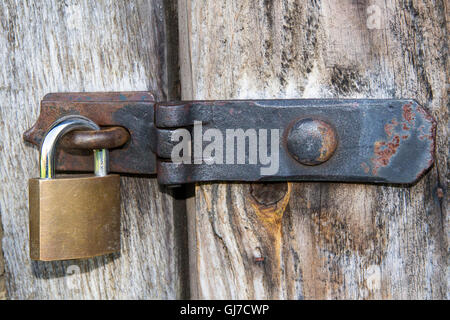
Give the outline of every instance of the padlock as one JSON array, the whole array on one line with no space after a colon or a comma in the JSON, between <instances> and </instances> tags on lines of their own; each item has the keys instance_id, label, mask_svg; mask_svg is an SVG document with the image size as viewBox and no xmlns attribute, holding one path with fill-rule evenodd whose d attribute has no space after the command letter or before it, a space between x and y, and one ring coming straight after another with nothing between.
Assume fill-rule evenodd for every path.
<instances>
[{"instance_id":1,"label":"padlock","mask_svg":"<svg viewBox=\"0 0 450 320\"><path fill-rule=\"evenodd\" d=\"M30 253L31 259L44 261L78 259L88 258L120 251L120 179L119 175L108 174L108 149L94 150L95 176L89 175L81 175L55 176L55 153L57 141L69 131L83 129L100 129L95 123L88 119L80 116L68 116L60 119L52 125L46 134L41 145L40 158L40 178L29 179L30 246Z\"/></svg>"}]
</instances>

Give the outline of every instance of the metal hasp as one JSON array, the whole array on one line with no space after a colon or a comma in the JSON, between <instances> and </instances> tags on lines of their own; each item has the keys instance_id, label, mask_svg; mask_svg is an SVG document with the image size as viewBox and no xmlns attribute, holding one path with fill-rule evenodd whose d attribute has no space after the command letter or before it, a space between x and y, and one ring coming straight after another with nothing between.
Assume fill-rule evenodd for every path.
<instances>
[{"instance_id":1,"label":"metal hasp","mask_svg":"<svg viewBox=\"0 0 450 320\"><path fill-rule=\"evenodd\" d=\"M163 184L177 184L204 181L325 181L409 184L414 183L434 162L435 123L431 116L414 100L379 100L306 99L302 100L202 101L166 103L158 103L155 108L155 123L158 133L158 156L167 161L158 161L158 181ZM211 141L193 142L192 162L188 163L170 163L172 148L176 142L169 143L172 132L180 128L185 128L191 131L195 141L195 133L194 122L200 123L203 136L210 129L220 130L223 142L223 164L207 164L200 150L195 161L195 148L204 150ZM231 129L243 129L245 140L245 164L238 164L236 150L225 150L229 147L225 142ZM271 166L258 157L256 163L252 165L250 150L256 141L257 147L263 146L262 154L272 148L271 152L278 152L278 159L273 174L265 175L262 169ZM268 132L279 133L279 144L274 146ZM227 162L225 153L236 152L234 164Z\"/></svg>"},{"instance_id":2,"label":"metal hasp","mask_svg":"<svg viewBox=\"0 0 450 320\"><path fill-rule=\"evenodd\" d=\"M41 102L41 108L39 117L33 127L24 133L24 140L39 146L49 126L61 117L74 114L85 116L103 128L102 132L84 131L72 132L62 139L61 146L56 159L56 169L65 172L86 172L93 171L92 155L90 151L85 149L106 148L110 149L110 171L115 173L156 174L156 157L152 150L154 137L153 126L155 98L151 92L95 92L93 93L55 93L47 94Z\"/></svg>"},{"instance_id":3,"label":"metal hasp","mask_svg":"<svg viewBox=\"0 0 450 320\"><path fill-rule=\"evenodd\" d=\"M325 181L408 184L415 183L434 163L435 122L429 113L414 100L327 99L198 101L156 102L152 94L147 92L120 92L116 93L63 93L47 95L41 103L41 113L35 125L23 135L26 141L39 145L49 125L59 118L71 114L82 115L96 122L103 130L99 132L72 132L72 136L62 139L56 169L60 171L89 171L93 169L90 154L86 149L94 147L110 148L110 171L118 173L145 174L157 174L160 184L180 184L205 181ZM190 138L190 147L182 162L173 162L172 154L178 152L181 131ZM209 153L212 143L223 145L220 152Z\"/></svg>"}]
</instances>

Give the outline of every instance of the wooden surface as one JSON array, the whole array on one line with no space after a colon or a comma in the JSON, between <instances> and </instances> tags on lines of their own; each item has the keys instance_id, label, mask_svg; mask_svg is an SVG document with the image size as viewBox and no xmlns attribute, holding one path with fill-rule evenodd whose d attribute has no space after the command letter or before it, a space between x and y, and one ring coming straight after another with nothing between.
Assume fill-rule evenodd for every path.
<instances>
[{"instance_id":1,"label":"wooden surface","mask_svg":"<svg viewBox=\"0 0 450 320\"><path fill-rule=\"evenodd\" d=\"M185 296L183 252L183 212L177 212L182 206L166 192L160 192L155 179L122 177L122 254L81 261L46 263L31 263L28 251L28 179L38 175L38 149L22 141L22 133L31 126L38 117L40 100L46 93L70 91L106 91L149 90L155 92L159 99L164 100L171 94L175 73L168 75L166 70L176 68L165 61L171 50L166 43L176 41L170 28L177 28L176 19L163 5L164 1L71 1L17 1L8 0L0 2L0 137L0 211L4 232L2 240L5 272L3 277L3 262L0 261L0 297L5 296L2 280L6 281L6 297L12 299L85 299L89 298L114 299L156 298L173 299Z\"/></svg>"},{"instance_id":2,"label":"wooden surface","mask_svg":"<svg viewBox=\"0 0 450 320\"><path fill-rule=\"evenodd\" d=\"M319 298L342 299L402 298L437 299L448 298L448 262L447 167L448 76L445 1L230 1L224 2L179 0L181 84L183 99L350 97L393 98L415 98L432 112L438 121L437 165L413 188L348 184L302 183L256 184L204 184L196 186L196 197L189 201L190 292L192 298ZM27 179L37 175L37 149L23 142L21 135L37 119L39 102L45 93L59 91L152 90L160 99L177 98L177 55L173 47L177 42L173 3L164 1L59 1L21 2L6 0L0 4L0 134L0 213L3 229L2 245L4 261L0 258L0 299L157 298L186 297L183 204L160 190L154 179L122 177L122 255L77 262L51 263L31 263L28 254ZM381 20L376 19L377 9L381 14Z\"/></svg>"},{"instance_id":3,"label":"wooden surface","mask_svg":"<svg viewBox=\"0 0 450 320\"><path fill-rule=\"evenodd\" d=\"M207 1L179 0L181 83L183 99L280 98L320 98L337 97L368 98L415 98L438 119L437 162L433 169L413 187L326 183L280 183L271 185L229 184L201 184L196 186L196 197L189 204L189 240L191 292L193 298L377 299L448 299L448 273L447 158L447 123L448 119L446 9L444 1Z\"/></svg>"}]
</instances>

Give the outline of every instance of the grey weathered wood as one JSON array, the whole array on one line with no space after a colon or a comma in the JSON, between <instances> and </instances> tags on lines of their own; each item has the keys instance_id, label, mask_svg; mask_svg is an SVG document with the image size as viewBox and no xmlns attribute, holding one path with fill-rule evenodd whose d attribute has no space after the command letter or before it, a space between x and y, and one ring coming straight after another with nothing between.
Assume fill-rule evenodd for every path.
<instances>
[{"instance_id":1,"label":"grey weathered wood","mask_svg":"<svg viewBox=\"0 0 450 320\"><path fill-rule=\"evenodd\" d=\"M189 223L191 293L194 298L376 299L381 298L445 299L448 295L448 266L447 165L448 77L446 65L448 58L444 1L214 1L179 0L180 52L182 95L184 99L277 98L326 98L330 97L379 98L415 98L432 112L438 121L436 166L416 185L409 188L352 184L320 183L281 183L272 185L228 184L200 184L196 186L196 197L190 202Z\"/></svg>"},{"instance_id":2,"label":"grey weathered wood","mask_svg":"<svg viewBox=\"0 0 450 320\"><path fill-rule=\"evenodd\" d=\"M178 222L183 216L183 212L177 212L179 205L169 194L160 192L155 179L127 177L122 178L122 251L120 256L110 256L81 261L46 263L31 263L28 252L28 202L27 181L38 174L38 149L22 141L22 134L38 117L40 100L47 92L89 91L151 90L163 101L170 93L168 88L174 85L168 81L166 54L170 52L165 39L175 25L173 13L165 11L165 1L71 1L17 1L7 0L0 3L0 115L1 122L0 177L0 211L3 227L3 249L7 297L13 299L84 299L88 298L111 299L158 298L171 299L184 297L183 256L181 227ZM0 297L4 294L2 290L3 266L0 261Z\"/></svg>"}]
</instances>

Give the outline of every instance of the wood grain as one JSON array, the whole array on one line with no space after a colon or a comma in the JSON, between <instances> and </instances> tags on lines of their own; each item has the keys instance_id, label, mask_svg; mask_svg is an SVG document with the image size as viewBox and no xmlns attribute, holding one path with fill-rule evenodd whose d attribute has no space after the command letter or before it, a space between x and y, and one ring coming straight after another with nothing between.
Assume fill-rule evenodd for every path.
<instances>
[{"instance_id":1,"label":"wood grain","mask_svg":"<svg viewBox=\"0 0 450 320\"><path fill-rule=\"evenodd\" d=\"M5 294L1 282L6 279L7 298L14 299L172 299L185 297L185 284L182 242L184 238L182 228L183 212L177 212L181 205L167 192L161 192L155 179L128 177L122 177L122 254L81 261L46 263L30 262L28 250L28 202L27 179L38 175L38 153L36 148L23 142L22 133L32 125L38 116L40 99L48 92L81 91L114 91L149 90L154 92L161 101L173 94L173 72L169 80L167 56L172 52L166 41L167 35L176 33L177 26L172 3L169 11L164 5L170 2L137 0L129 1L84 1L80 0L52 1L15 1L7 0L0 3L0 113L2 139L0 153L0 211L3 227L3 249L5 272L3 277L3 265L0 261L0 297Z\"/></svg>"},{"instance_id":2,"label":"wood grain","mask_svg":"<svg viewBox=\"0 0 450 320\"><path fill-rule=\"evenodd\" d=\"M179 0L181 85L183 99L282 98L415 98L438 119L436 165L413 187L326 183L230 184L200 184L196 186L196 196L189 204L189 229L191 294L193 298L208 299L267 299L448 299L448 264L447 165L448 77L447 68L446 5L444 1L362 1L356 0L334 1L201 1Z\"/></svg>"}]
</instances>

